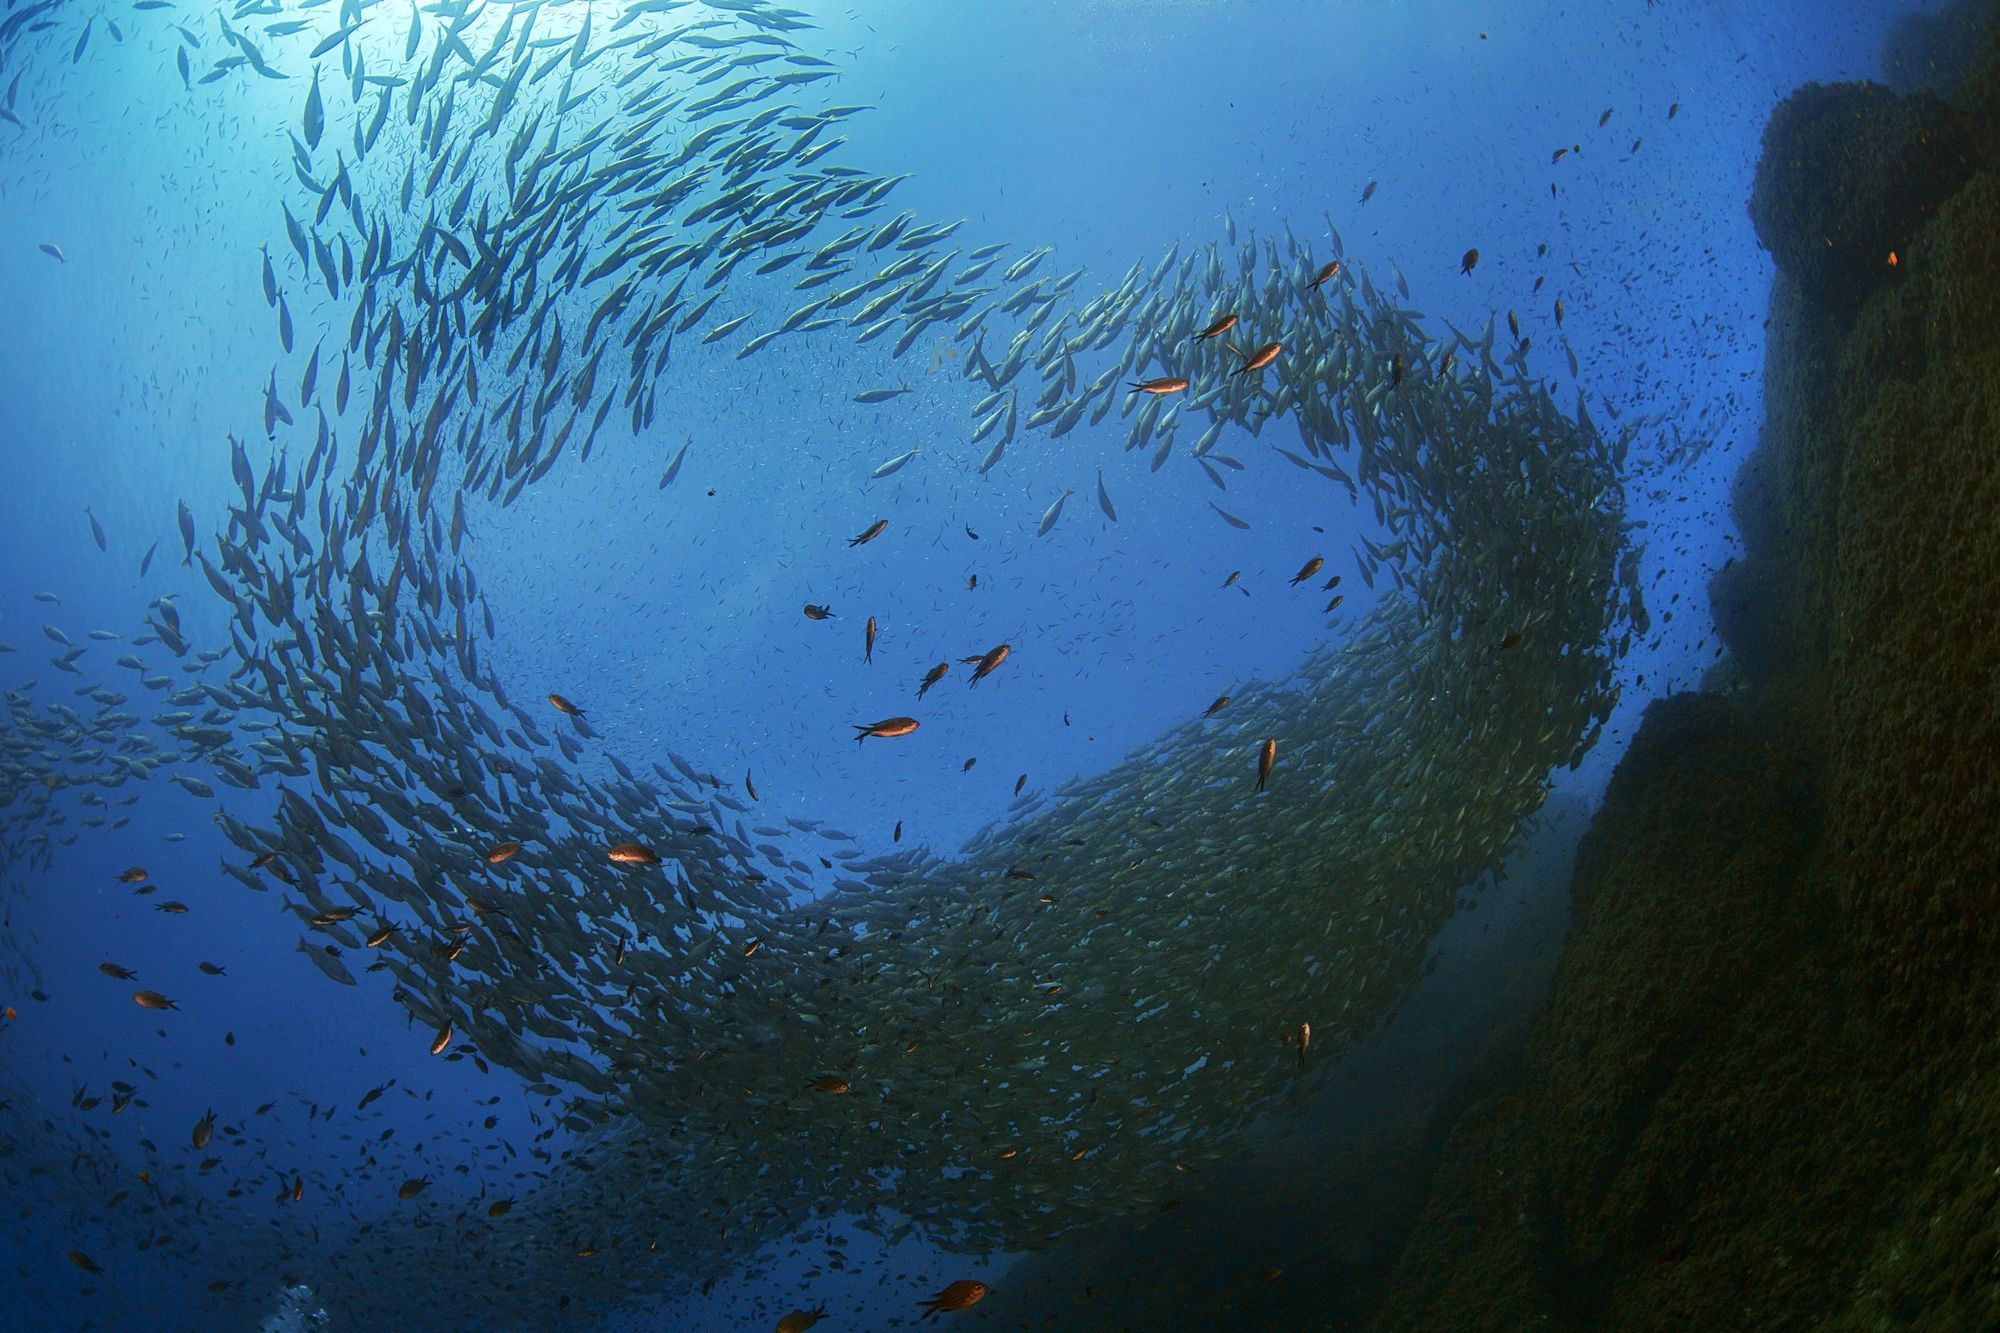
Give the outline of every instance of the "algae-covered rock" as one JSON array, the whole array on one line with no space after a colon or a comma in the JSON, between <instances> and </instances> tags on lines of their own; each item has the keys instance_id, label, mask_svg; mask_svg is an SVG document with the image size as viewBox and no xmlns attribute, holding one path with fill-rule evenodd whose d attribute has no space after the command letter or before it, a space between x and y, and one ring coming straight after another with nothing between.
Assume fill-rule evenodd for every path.
<instances>
[{"instance_id":1,"label":"algae-covered rock","mask_svg":"<svg viewBox=\"0 0 2000 1333\"><path fill-rule=\"evenodd\" d=\"M1960 89L1975 66L1979 50L1980 37L1994 10L1993 0L1958 0L1936 14L1910 13L1897 20L1885 40L1882 61L1885 80L1900 94L1925 90L1949 97Z\"/></svg>"},{"instance_id":2,"label":"algae-covered rock","mask_svg":"<svg viewBox=\"0 0 2000 1333\"><path fill-rule=\"evenodd\" d=\"M1682 695L1652 705L1578 854L1573 929L1548 1006L1536 1024L1519 1088L1481 1103L1460 1122L1440 1168L1429 1210L1397 1266L1386 1326L1415 1329L1778 1327L1838 1299L1838 1274L1860 1267L1873 1182L1904 1165L1906 1103L1860 1000L1843 984L1830 904L1800 872L1816 826L1807 772L1755 722L1714 696Z\"/></svg>"},{"instance_id":3,"label":"algae-covered rock","mask_svg":"<svg viewBox=\"0 0 2000 1333\"><path fill-rule=\"evenodd\" d=\"M1836 310L1851 311L1898 273L1901 256L1922 224L1969 178L1978 156L1968 119L1932 93L1900 95L1877 83L1806 84L1778 106L1768 125L1749 209L1760 242L1812 300Z\"/></svg>"},{"instance_id":4,"label":"algae-covered rock","mask_svg":"<svg viewBox=\"0 0 2000 1333\"><path fill-rule=\"evenodd\" d=\"M1732 496L1750 556L1711 582L1718 624L1751 683L1740 710L1718 698L1670 700L1649 710L1578 858L1575 926L1513 1090L1479 1101L1456 1125L1423 1220L1396 1266L1386 1323L1401 1328L1741 1328L1983 1330L2000 1327L2000 171L1972 168L1967 145L2000 145L2000 47L1989 35L1960 93L1965 112L1865 85L1804 89L1774 115L1751 212L1779 264L1769 327L1764 437Z\"/></svg>"}]
</instances>

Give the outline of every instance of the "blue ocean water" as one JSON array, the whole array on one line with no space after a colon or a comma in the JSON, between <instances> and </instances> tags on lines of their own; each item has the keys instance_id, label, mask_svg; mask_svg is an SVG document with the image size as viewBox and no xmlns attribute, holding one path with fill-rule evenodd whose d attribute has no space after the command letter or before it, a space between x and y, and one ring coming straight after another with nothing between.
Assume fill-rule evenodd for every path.
<instances>
[{"instance_id":1,"label":"blue ocean water","mask_svg":"<svg viewBox=\"0 0 2000 1333\"><path fill-rule=\"evenodd\" d=\"M862 178L904 176L869 222L964 223L937 249L1053 246L1044 276L1079 271L1078 296L1117 288L1134 263L1289 232L1315 257L1339 255L1437 330L1517 318L1554 403L1636 431L1621 500L1652 621L1615 663L1617 702L1593 747L1550 773L1553 797L1589 808L1646 701L1701 681L1719 656L1702 589L1735 550L1726 487L1757 431L1769 269L1744 208L1769 108L1800 82L1872 76L1900 7L1858 3L1200 3L741 5L198 5L11 4L0 16L0 432L1 682L12 706L0 784L6 948L4 1056L9 1226L0 1241L0 1301L8 1328L258 1328L284 1284L307 1283L333 1318L422 1289L411 1324L492 1325L767 1328L788 1310L828 1306L827 1327L884 1328L960 1278L1004 1289L1019 1243L976 1253L918 1232L894 1242L821 1221L810 1242L692 1191L684 1205L755 1239L742 1258L677 1272L671 1258L569 1291L560 1265L517 1269L510 1239L474 1262L370 1271L378 1232L424 1254L430 1229L464 1238L494 1198L529 1198L595 1135L516 1070L475 1065L476 1028L447 1060L379 973L336 987L304 958L283 884L254 892L217 869L250 861L215 819L269 825L282 787L325 794L325 768L228 786L176 727L217 726L240 754L287 721L283 693L246 707L242 621L182 549L181 503L210 554L249 526L230 441L242 441L267 504L274 465L296 479L316 444L299 377L315 345L322 400L370 283L387 311L413 270L322 284L285 230L340 169L403 230L474 231L442 186L395 205L402 169L354 154L345 88L356 52L391 84L390 134L436 126L437 101L405 120L409 80L456 22L469 55L533 12L533 42L462 78L447 149L505 148L527 121L556 154L600 131L643 149L687 140L671 108L638 125L612 95L613 58L534 80L496 138L479 138L480 108L513 66L623 35L706 17L729 46L750 40L743 12L799 14L783 39L835 72L781 96L810 107L855 105L836 159ZM1024 792L1098 775L1251 680L1285 680L1314 649L1342 644L1390 594L1355 578L1355 553L1392 535L1367 499L1278 457L1299 444L1288 422L1222 434L1223 472L1187 457L1193 426L1157 471L1118 415L1060 437L1025 429L989 472L973 433L972 343L943 322L901 354L843 323L734 353L801 305L803 265L686 281L690 301L721 296L655 372L652 417L635 428L621 399L584 461L575 447L506 507L474 497L460 553L491 611L404 610L479 641L482 667L552 732L570 726L542 697L574 700L594 733L572 769L601 784L680 755L740 798L754 781L756 822L820 821L872 856L921 845L949 858ZM258 555L273 581L347 580L357 548L329 551L308 505L299 543L278 535ZM822 894L844 843L791 828L784 846ZM307 172L296 152L315 66L337 109ZM592 1250L593 1221L573 1209L533 1220L542 1250ZM377 382L353 353L355 406L331 416L348 467ZM139 640L163 598L211 668ZM357 713L348 736L305 736L305 752L396 748ZM479 370L490 401L537 369L507 371L507 345ZM911 712L916 734L853 744L854 726ZM136 734L164 756L144 775L106 761ZM282 351L262 256L276 262L295 349ZM1176 809L1174 824L1227 836L1229 810ZM273 1199L310 1180L273 1249ZM967 661L1004 642L1009 659L974 687ZM415 1214L395 1194L404 1179L427 1179L431 1211ZM237 61L235 32L262 52L277 78ZM463 466L434 481L440 530ZM176 1011L136 1008L135 984L172 997ZM213 1110L217 1147L193 1149L190 1129ZM1323 613L1325 576L1345 572L1342 607ZM416 491L409 473L381 477L379 500ZM946 681L913 703L925 670L949 659ZM618 915L616 877L594 891L606 922ZM563 78L597 100L555 111ZM267 431L267 385L295 419ZM1297 593L1286 584L1314 556L1326 571ZM64 722L127 712L94 737ZM422 14L422 55L404 57L412 13ZM352 510L366 486L324 492ZM142 866L157 894L119 881Z\"/></svg>"}]
</instances>

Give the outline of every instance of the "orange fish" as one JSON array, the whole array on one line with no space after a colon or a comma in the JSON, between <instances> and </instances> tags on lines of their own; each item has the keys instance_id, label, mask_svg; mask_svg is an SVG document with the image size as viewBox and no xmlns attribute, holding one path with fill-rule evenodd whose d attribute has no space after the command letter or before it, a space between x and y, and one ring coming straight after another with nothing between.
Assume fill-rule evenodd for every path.
<instances>
[{"instance_id":1,"label":"orange fish","mask_svg":"<svg viewBox=\"0 0 2000 1333\"><path fill-rule=\"evenodd\" d=\"M561 694L551 693L546 696L549 703L558 711L566 715L577 717L582 717L584 712Z\"/></svg>"},{"instance_id":2,"label":"orange fish","mask_svg":"<svg viewBox=\"0 0 2000 1333\"><path fill-rule=\"evenodd\" d=\"M445 1050L451 1042L453 1035L453 1025L448 1020L438 1031L430 1047L430 1054L436 1056Z\"/></svg>"},{"instance_id":3,"label":"orange fish","mask_svg":"<svg viewBox=\"0 0 2000 1333\"><path fill-rule=\"evenodd\" d=\"M818 605L807 603L804 607L804 614L808 619L819 621L834 617L829 605Z\"/></svg>"},{"instance_id":4,"label":"orange fish","mask_svg":"<svg viewBox=\"0 0 2000 1333\"><path fill-rule=\"evenodd\" d=\"M1134 382L1128 386L1132 393L1144 393L1156 395L1167 395L1185 391L1189 386L1190 381L1184 377L1173 377L1169 376Z\"/></svg>"},{"instance_id":5,"label":"orange fish","mask_svg":"<svg viewBox=\"0 0 2000 1333\"><path fill-rule=\"evenodd\" d=\"M839 1095L847 1093L850 1089L850 1084L845 1080L833 1075L818 1076L807 1084L807 1089L829 1095Z\"/></svg>"},{"instance_id":6,"label":"orange fish","mask_svg":"<svg viewBox=\"0 0 2000 1333\"><path fill-rule=\"evenodd\" d=\"M849 540L848 545L852 547L867 543L881 534L888 525L888 521L884 519L878 519L864 531L855 537Z\"/></svg>"},{"instance_id":7,"label":"orange fish","mask_svg":"<svg viewBox=\"0 0 2000 1333\"><path fill-rule=\"evenodd\" d=\"M1238 323L1238 316L1234 314L1228 314L1217 319L1203 330L1193 335L1193 339L1198 341L1211 339L1233 328Z\"/></svg>"},{"instance_id":8,"label":"orange fish","mask_svg":"<svg viewBox=\"0 0 2000 1333\"><path fill-rule=\"evenodd\" d=\"M1341 269L1341 262L1337 260L1326 263L1308 284L1310 288L1317 288L1337 276Z\"/></svg>"},{"instance_id":9,"label":"orange fish","mask_svg":"<svg viewBox=\"0 0 2000 1333\"><path fill-rule=\"evenodd\" d=\"M122 872L118 877L118 882L125 883L139 883L145 881L148 877L148 872L142 867L132 867Z\"/></svg>"},{"instance_id":10,"label":"orange fish","mask_svg":"<svg viewBox=\"0 0 2000 1333\"><path fill-rule=\"evenodd\" d=\"M615 863L626 865L653 866L660 864L660 857L647 847L635 842L626 842L614 846L608 850L608 858Z\"/></svg>"},{"instance_id":11,"label":"orange fish","mask_svg":"<svg viewBox=\"0 0 2000 1333\"><path fill-rule=\"evenodd\" d=\"M1316 556L1308 560L1305 564L1290 582L1291 586L1296 586L1309 579L1319 571L1323 564L1323 558Z\"/></svg>"},{"instance_id":12,"label":"orange fish","mask_svg":"<svg viewBox=\"0 0 2000 1333\"><path fill-rule=\"evenodd\" d=\"M966 663L977 664L968 684L975 684L981 679L987 676L1006 660L1011 651L1010 645L1002 643L980 656L961 659Z\"/></svg>"},{"instance_id":13,"label":"orange fish","mask_svg":"<svg viewBox=\"0 0 2000 1333\"><path fill-rule=\"evenodd\" d=\"M1220 695L1205 711L1204 716L1213 716L1227 706L1232 696Z\"/></svg>"},{"instance_id":14,"label":"orange fish","mask_svg":"<svg viewBox=\"0 0 2000 1333\"><path fill-rule=\"evenodd\" d=\"M871 615L866 622L864 648L864 662L872 664L872 649L877 637L877 622L875 617Z\"/></svg>"},{"instance_id":15,"label":"orange fish","mask_svg":"<svg viewBox=\"0 0 2000 1333\"><path fill-rule=\"evenodd\" d=\"M934 685L948 673L949 662L940 662L928 671L920 685L919 692L919 700Z\"/></svg>"},{"instance_id":16,"label":"orange fish","mask_svg":"<svg viewBox=\"0 0 2000 1333\"><path fill-rule=\"evenodd\" d=\"M827 1307L823 1304L814 1310L806 1311L794 1311L784 1316L776 1325L775 1333L804 1333L827 1316Z\"/></svg>"},{"instance_id":17,"label":"orange fish","mask_svg":"<svg viewBox=\"0 0 2000 1333\"><path fill-rule=\"evenodd\" d=\"M511 859L519 853L522 848L521 843L510 841L498 843L485 854L484 858L487 863L493 865L501 864Z\"/></svg>"},{"instance_id":18,"label":"orange fish","mask_svg":"<svg viewBox=\"0 0 2000 1333\"><path fill-rule=\"evenodd\" d=\"M925 1319L936 1313L963 1309L977 1303L989 1292L989 1287L983 1283L971 1280L958 1280L949 1285L935 1297L920 1303L926 1310Z\"/></svg>"},{"instance_id":19,"label":"orange fish","mask_svg":"<svg viewBox=\"0 0 2000 1333\"><path fill-rule=\"evenodd\" d=\"M1256 790L1260 792L1265 789L1266 781L1274 766L1277 749L1275 739L1266 739L1260 748L1258 759L1258 772Z\"/></svg>"},{"instance_id":20,"label":"orange fish","mask_svg":"<svg viewBox=\"0 0 2000 1333\"><path fill-rule=\"evenodd\" d=\"M160 994L149 990L139 990L133 997L135 1003L142 1007L155 1010L178 1010L178 1006L175 1002Z\"/></svg>"},{"instance_id":21,"label":"orange fish","mask_svg":"<svg viewBox=\"0 0 2000 1333\"><path fill-rule=\"evenodd\" d=\"M1242 366L1235 374L1239 376L1257 371L1271 364L1283 350L1282 342L1273 341L1262 346L1246 357Z\"/></svg>"},{"instance_id":22,"label":"orange fish","mask_svg":"<svg viewBox=\"0 0 2000 1333\"><path fill-rule=\"evenodd\" d=\"M919 723L913 718L902 716L888 718L871 724L854 724L858 734L856 738L858 743L870 737L895 738L909 735L919 728Z\"/></svg>"}]
</instances>

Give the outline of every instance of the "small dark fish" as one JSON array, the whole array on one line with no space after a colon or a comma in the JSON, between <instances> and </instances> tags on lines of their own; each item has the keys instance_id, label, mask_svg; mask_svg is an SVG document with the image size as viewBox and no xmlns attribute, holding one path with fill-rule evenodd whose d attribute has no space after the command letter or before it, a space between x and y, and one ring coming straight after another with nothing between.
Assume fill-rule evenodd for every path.
<instances>
[{"instance_id":1,"label":"small dark fish","mask_svg":"<svg viewBox=\"0 0 2000 1333\"><path fill-rule=\"evenodd\" d=\"M1017 796L1025 786L1027 775L1024 773L1018 777L1013 790Z\"/></svg>"},{"instance_id":2,"label":"small dark fish","mask_svg":"<svg viewBox=\"0 0 2000 1333\"><path fill-rule=\"evenodd\" d=\"M1525 635L1518 631L1513 631L1506 634L1500 642L1500 648L1504 651L1513 649L1521 645L1525 639Z\"/></svg>"},{"instance_id":3,"label":"small dark fish","mask_svg":"<svg viewBox=\"0 0 2000 1333\"><path fill-rule=\"evenodd\" d=\"M968 772L977 764L977 757L970 757L964 761L961 772Z\"/></svg>"},{"instance_id":4,"label":"small dark fish","mask_svg":"<svg viewBox=\"0 0 2000 1333\"><path fill-rule=\"evenodd\" d=\"M1314 576L1323 565L1323 558L1316 555L1308 560L1290 581L1290 586L1297 586Z\"/></svg>"},{"instance_id":5,"label":"small dark fish","mask_svg":"<svg viewBox=\"0 0 2000 1333\"><path fill-rule=\"evenodd\" d=\"M953 1282L934 1297L920 1303L926 1311L925 1318L933 1314L963 1309L977 1303L991 1290L985 1283L969 1280L960 1280Z\"/></svg>"},{"instance_id":6,"label":"small dark fish","mask_svg":"<svg viewBox=\"0 0 2000 1333\"><path fill-rule=\"evenodd\" d=\"M1193 340L1199 341L1211 339L1233 328L1238 322L1238 315L1228 314L1218 318L1205 328L1193 335Z\"/></svg>"},{"instance_id":7,"label":"small dark fish","mask_svg":"<svg viewBox=\"0 0 2000 1333\"><path fill-rule=\"evenodd\" d=\"M903 826L902 821L898 820L895 825L892 836L892 842L899 843L902 836Z\"/></svg>"},{"instance_id":8,"label":"small dark fish","mask_svg":"<svg viewBox=\"0 0 2000 1333\"><path fill-rule=\"evenodd\" d=\"M760 796L749 772L746 770L744 782L747 793L752 800L761 800Z\"/></svg>"},{"instance_id":9,"label":"small dark fish","mask_svg":"<svg viewBox=\"0 0 2000 1333\"><path fill-rule=\"evenodd\" d=\"M949 662L940 662L928 671L920 685L918 694L919 700L934 685L940 681L948 672Z\"/></svg>"},{"instance_id":10,"label":"small dark fish","mask_svg":"<svg viewBox=\"0 0 2000 1333\"><path fill-rule=\"evenodd\" d=\"M100 551L107 550L106 536L100 523L86 505L85 510L90 526L92 536Z\"/></svg>"},{"instance_id":11,"label":"small dark fish","mask_svg":"<svg viewBox=\"0 0 2000 1333\"><path fill-rule=\"evenodd\" d=\"M819 621L831 618L835 618L828 605L818 605L807 603L804 607L804 614L808 619Z\"/></svg>"},{"instance_id":12,"label":"small dark fish","mask_svg":"<svg viewBox=\"0 0 2000 1333\"><path fill-rule=\"evenodd\" d=\"M851 548L871 541L885 531L888 524L887 519L878 519L864 531L847 542Z\"/></svg>"},{"instance_id":13,"label":"small dark fish","mask_svg":"<svg viewBox=\"0 0 2000 1333\"><path fill-rule=\"evenodd\" d=\"M1467 250L1462 258L1461 265L1461 273L1467 275L1473 272L1479 262L1480 252L1476 247Z\"/></svg>"},{"instance_id":14,"label":"small dark fish","mask_svg":"<svg viewBox=\"0 0 2000 1333\"><path fill-rule=\"evenodd\" d=\"M857 732L857 743L870 737L893 738L906 736L918 729L919 723L913 718L899 716L885 719L869 724L853 724Z\"/></svg>"},{"instance_id":15,"label":"small dark fish","mask_svg":"<svg viewBox=\"0 0 2000 1333\"><path fill-rule=\"evenodd\" d=\"M989 675L1008 658L1011 651L1011 645L1003 643L989 650L980 656L964 658L964 662L975 665L975 669L970 678L969 684L974 684Z\"/></svg>"},{"instance_id":16,"label":"small dark fish","mask_svg":"<svg viewBox=\"0 0 2000 1333\"><path fill-rule=\"evenodd\" d=\"M864 649L864 663L872 663L872 650L877 637L877 622L875 617L871 615L868 619L865 626Z\"/></svg>"},{"instance_id":17,"label":"small dark fish","mask_svg":"<svg viewBox=\"0 0 2000 1333\"><path fill-rule=\"evenodd\" d=\"M1213 716L1229 704L1231 697L1225 694L1217 697L1213 703L1205 710L1203 717Z\"/></svg>"},{"instance_id":18,"label":"small dark fish","mask_svg":"<svg viewBox=\"0 0 2000 1333\"><path fill-rule=\"evenodd\" d=\"M1244 357L1244 364L1234 373L1239 376L1249 374L1261 369L1273 363L1283 350L1282 342L1274 341L1262 345L1253 352Z\"/></svg>"}]
</instances>

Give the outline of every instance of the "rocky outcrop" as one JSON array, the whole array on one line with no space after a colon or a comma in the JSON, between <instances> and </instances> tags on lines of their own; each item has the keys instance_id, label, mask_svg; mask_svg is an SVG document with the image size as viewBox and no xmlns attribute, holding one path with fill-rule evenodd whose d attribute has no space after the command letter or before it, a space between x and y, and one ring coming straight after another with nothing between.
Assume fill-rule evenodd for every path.
<instances>
[{"instance_id":1,"label":"rocky outcrop","mask_svg":"<svg viewBox=\"0 0 2000 1333\"><path fill-rule=\"evenodd\" d=\"M1778 106L1766 128L1763 151L1749 208L1760 241L1809 299L1844 314L1856 310L1874 290L1898 276L1903 256L1919 229L1971 174L1978 154L1968 118L1933 93L1900 95L1877 83L1807 84Z\"/></svg>"},{"instance_id":2,"label":"rocky outcrop","mask_svg":"<svg viewBox=\"0 0 2000 1333\"><path fill-rule=\"evenodd\" d=\"M1514 1089L1479 1100L1454 1127L1423 1216L1395 1267L1382 1324L1405 1329L1633 1328L1988 1329L2000 1327L2000 592L2000 175L1971 148L2000 143L2000 53L1989 38L1954 107L1865 85L1802 91L1774 115L1752 213L1779 266L1768 345L1765 434L1732 495L1748 555L1712 582L1717 621L1749 687L1729 700L1697 695L1655 703L1614 779L1577 862L1575 923Z\"/></svg>"}]
</instances>

